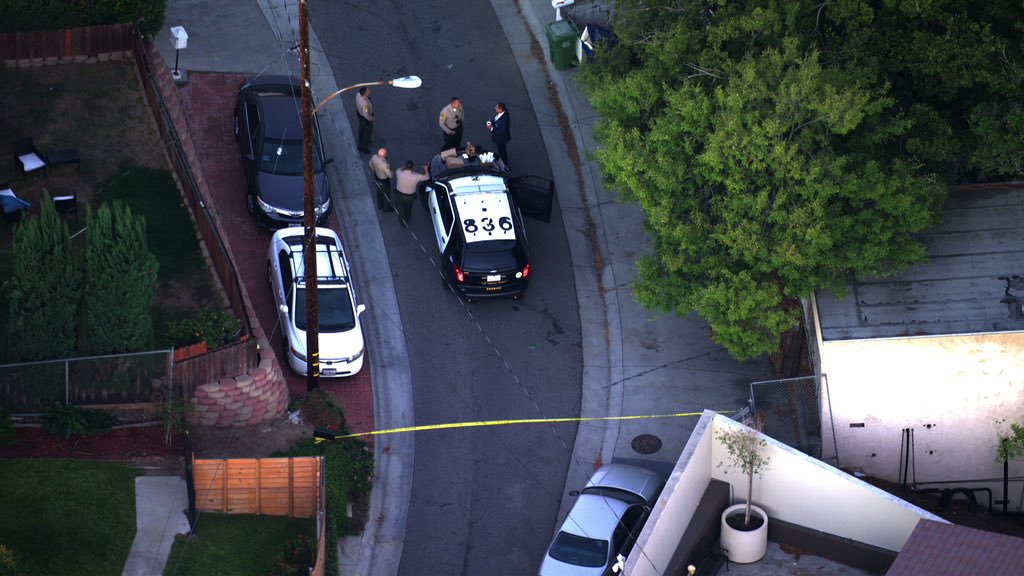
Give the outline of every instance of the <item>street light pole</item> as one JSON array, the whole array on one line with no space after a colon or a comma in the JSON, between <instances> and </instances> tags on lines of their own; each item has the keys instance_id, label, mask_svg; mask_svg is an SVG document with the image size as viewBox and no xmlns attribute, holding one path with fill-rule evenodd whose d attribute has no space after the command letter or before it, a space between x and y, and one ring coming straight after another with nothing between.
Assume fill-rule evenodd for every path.
<instances>
[{"instance_id":1,"label":"street light pole","mask_svg":"<svg viewBox=\"0 0 1024 576\"><path fill-rule=\"evenodd\" d=\"M399 88L413 89L422 86L422 80L417 76L408 76L386 81L380 81L360 83L345 87L334 92L322 100L314 109L314 113L318 112L330 100L343 93L356 88L387 85Z\"/></svg>"},{"instance_id":2,"label":"street light pole","mask_svg":"<svg viewBox=\"0 0 1024 576\"><path fill-rule=\"evenodd\" d=\"M313 113L310 77L310 64L308 7L307 0L299 0L300 63L301 73L301 110L303 134L304 196L304 271L306 291L306 339L307 393L318 388L320 375L318 339L319 329L315 224L316 226L313 161L312 117Z\"/></svg>"},{"instance_id":3,"label":"street light pole","mask_svg":"<svg viewBox=\"0 0 1024 576\"><path fill-rule=\"evenodd\" d=\"M303 134L304 198L304 269L306 292L306 337L307 393L319 387L320 363L318 342L319 328L318 301L317 289L318 285L316 255L316 206L314 188L312 123L314 114L329 100L347 91L364 86L389 85L400 88L417 88L423 83L418 76L408 76L391 80L356 84L336 91L323 100L316 108L312 106L309 41L308 0L299 0L299 20L301 87L301 115Z\"/></svg>"}]
</instances>

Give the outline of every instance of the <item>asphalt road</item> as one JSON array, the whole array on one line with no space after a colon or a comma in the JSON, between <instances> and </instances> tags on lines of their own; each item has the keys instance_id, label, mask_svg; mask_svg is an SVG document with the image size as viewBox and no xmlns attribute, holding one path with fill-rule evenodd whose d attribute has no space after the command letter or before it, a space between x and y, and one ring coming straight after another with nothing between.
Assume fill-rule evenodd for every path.
<instances>
[{"instance_id":1,"label":"asphalt road","mask_svg":"<svg viewBox=\"0 0 1024 576\"><path fill-rule=\"evenodd\" d=\"M380 214L409 354L416 424L579 415L580 402L581 346L579 318L568 249L557 201L552 224L526 221L532 249L531 288L521 301L499 300L465 305L443 289L437 270L437 249L426 212L416 204L409 230L401 227L394 213ZM492 116L495 101L507 102L511 118L513 139L508 148L514 175L550 176L550 166L523 81L490 3L446 0L427 3L357 3L320 0L311 3L311 22L326 51L339 86L412 74L422 77L425 85L415 91L381 87L372 92L377 118L372 149L387 146L394 167L408 159L424 165L442 144L436 116L452 95L459 96L467 109L464 141L490 142L484 123ZM575 425L564 424L446 430L418 433L415 439L414 481L400 574L528 574L537 570L555 523L575 435Z\"/></svg>"}]
</instances>

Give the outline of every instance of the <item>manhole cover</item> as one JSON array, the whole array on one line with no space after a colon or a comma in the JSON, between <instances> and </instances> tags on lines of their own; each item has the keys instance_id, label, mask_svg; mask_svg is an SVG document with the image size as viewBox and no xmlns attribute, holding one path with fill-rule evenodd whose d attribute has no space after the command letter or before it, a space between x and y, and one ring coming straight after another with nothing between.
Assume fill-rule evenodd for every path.
<instances>
[{"instance_id":1,"label":"manhole cover","mask_svg":"<svg viewBox=\"0 0 1024 576\"><path fill-rule=\"evenodd\" d=\"M632 440L631 445L632 449L637 453L647 455L652 454L660 450L662 446L662 441L656 436L648 434L642 434L637 436Z\"/></svg>"}]
</instances>

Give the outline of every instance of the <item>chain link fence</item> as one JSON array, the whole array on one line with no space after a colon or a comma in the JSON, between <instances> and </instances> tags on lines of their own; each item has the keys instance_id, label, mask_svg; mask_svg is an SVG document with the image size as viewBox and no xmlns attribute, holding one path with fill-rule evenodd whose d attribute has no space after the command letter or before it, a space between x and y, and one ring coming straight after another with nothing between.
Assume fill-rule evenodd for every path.
<instances>
[{"instance_id":1,"label":"chain link fence","mask_svg":"<svg viewBox=\"0 0 1024 576\"><path fill-rule=\"evenodd\" d=\"M172 349L146 352L0 365L0 410L12 415L41 413L56 403L84 406L162 402L170 398L173 379L173 358Z\"/></svg>"},{"instance_id":2,"label":"chain link fence","mask_svg":"<svg viewBox=\"0 0 1024 576\"><path fill-rule=\"evenodd\" d=\"M764 433L792 447L838 468L839 462L826 376L822 374L817 376L800 377L751 383L751 410L753 417L763 422Z\"/></svg>"}]
</instances>

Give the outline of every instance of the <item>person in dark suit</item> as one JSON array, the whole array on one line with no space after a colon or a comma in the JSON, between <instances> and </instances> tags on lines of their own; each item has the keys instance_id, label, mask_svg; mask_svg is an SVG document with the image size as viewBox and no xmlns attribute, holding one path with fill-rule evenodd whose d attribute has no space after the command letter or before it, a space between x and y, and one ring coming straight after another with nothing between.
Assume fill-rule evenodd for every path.
<instances>
[{"instance_id":1,"label":"person in dark suit","mask_svg":"<svg viewBox=\"0 0 1024 576\"><path fill-rule=\"evenodd\" d=\"M507 150L507 144L511 139L509 114L506 105L502 102L498 102L495 107L495 113L494 119L486 123L491 132L491 140L496 146L498 155L505 166L505 170L509 171L509 160Z\"/></svg>"}]
</instances>

